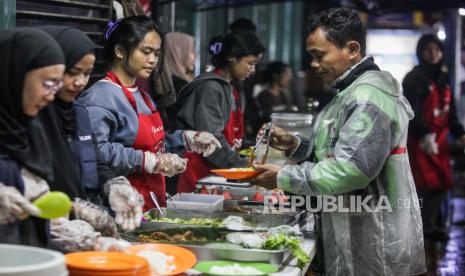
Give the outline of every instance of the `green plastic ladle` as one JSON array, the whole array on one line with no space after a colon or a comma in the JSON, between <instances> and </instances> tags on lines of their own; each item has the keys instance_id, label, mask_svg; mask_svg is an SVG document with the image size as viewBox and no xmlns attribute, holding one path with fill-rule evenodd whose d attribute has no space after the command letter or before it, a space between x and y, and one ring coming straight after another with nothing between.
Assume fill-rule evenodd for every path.
<instances>
[{"instance_id":1,"label":"green plastic ladle","mask_svg":"<svg viewBox=\"0 0 465 276\"><path fill-rule=\"evenodd\" d=\"M62 192L56 191L52 191L36 199L33 203L41 212L39 216L40 218L49 219L53 219L65 216L70 212L72 206L72 202L68 195Z\"/></svg>"}]
</instances>

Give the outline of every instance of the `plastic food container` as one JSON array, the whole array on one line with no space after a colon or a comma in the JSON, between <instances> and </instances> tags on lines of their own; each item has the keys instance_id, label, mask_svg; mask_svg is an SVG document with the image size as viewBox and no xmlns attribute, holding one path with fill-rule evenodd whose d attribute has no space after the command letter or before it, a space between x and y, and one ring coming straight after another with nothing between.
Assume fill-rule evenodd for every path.
<instances>
[{"instance_id":1,"label":"plastic food container","mask_svg":"<svg viewBox=\"0 0 465 276\"><path fill-rule=\"evenodd\" d=\"M5 276L48 276L52 275L57 276L64 276L68 275L68 271L66 267L65 258L63 254L59 252L51 250L28 246L4 244L0 244L0 275Z\"/></svg>"},{"instance_id":2,"label":"plastic food container","mask_svg":"<svg viewBox=\"0 0 465 276\"><path fill-rule=\"evenodd\" d=\"M224 199L223 195L208 195L200 194L184 193L180 193L167 200L167 208L170 209L200 210L205 211L219 211L223 210L223 205Z\"/></svg>"},{"instance_id":3,"label":"plastic food container","mask_svg":"<svg viewBox=\"0 0 465 276\"><path fill-rule=\"evenodd\" d=\"M311 134L313 121L313 115L306 113L272 113L271 118L272 124L285 129L295 134L299 134L303 137L309 138Z\"/></svg>"}]
</instances>

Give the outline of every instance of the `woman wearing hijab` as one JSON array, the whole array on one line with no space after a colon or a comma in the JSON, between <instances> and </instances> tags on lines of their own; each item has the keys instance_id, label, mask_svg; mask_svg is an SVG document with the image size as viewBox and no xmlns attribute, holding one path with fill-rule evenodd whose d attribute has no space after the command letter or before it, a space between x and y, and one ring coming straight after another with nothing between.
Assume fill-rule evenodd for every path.
<instances>
[{"instance_id":1,"label":"woman wearing hijab","mask_svg":"<svg viewBox=\"0 0 465 276\"><path fill-rule=\"evenodd\" d=\"M52 149L54 173L54 181L50 185L72 197L86 198L88 194L95 194L98 187L96 153L91 150L93 146L90 131L85 128L85 119L88 113L73 101L86 85L95 62L95 51L97 47L85 34L75 28L54 26L38 27L52 36L60 46L65 56L65 72L63 80L64 86L57 92L55 100L46 108L40 112L39 117L43 124L48 139L53 145Z\"/></svg>"},{"instance_id":2,"label":"woman wearing hijab","mask_svg":"<svg viewBox=\"0 0 465 276\"><path fill-rule=\"evenodd\" d=\"M171 32L166 34L166 60L171 73L174 86L177 93L181 90L181 88L193 80L194 76L193 75L196 55L195 54L195 42L194 37L180 32Z\"/></svg>"},{"instance_id":3,"label":"woman wearing hijab","mask_svg":"<svg viewBox=\"0 0 465 276\"><path fill-rule=\"evenodd\" d=\"M116 222L121 225L124 230L132 230L139 225L142 217L143 200L137 191L133 188L125 177L116 177L104 162L98 162L98 153L93 136L88 112L85 107L74 101L87 84L95 62L95 51L97 47L86 34L76 28L55 26L45 26L40 28L51 35L59 44L65 56L65 71L63 79L64 86L58 91L54 102L40 113L40 117L48 139L53 146L52 151L54 175L54 180L49 184L52 190L58 190L66 193L72 198L76 198L73 205L75 216L88 222L98 231L108 235L115 235L117 231L112 218L104 209L80 199L95 199L95 203L100 203L99 193L104 191L108 194L110 206L116 213ZM94 211L88 213L89 208Z\"/></svg>"},{"instance_id":4,"label":"woman wearing hijab","mask_svg":"<svg viewBox=\"0 0 465 276\"><path fill-rule=\"evenodd\" d=\"M195 63L195 42L194 37L180 32L171 32L166 34L166 55L165 53L167 68L169 69L176 94L177 95L183 87L193 80L193 75ZM176 115L178 107L174 104L166 108L168 121L168 125L174 130L176 121Z\"/></svg>"},{"instance_id":5,"label":"woman wearing hijab","mask_svg":"<svg viewBox=\"0 0 465 276\"><path fill-rule=\"evenodd\" d=\"M47 141L40 123L35 118L40 110L54 99L54 95L61 86L64 69L64 59L62 51L55 41L47 34L39 30L27 28L0 31L0 49L2 49L2 58L0 58L0 173L0 242L29 245L45 246L48 240L47 221L41 219L29 217L29 215L38 215L39 211L30 202L49 190L47 183L52 180L52 172L51 159Z\"/></svg>"},{"instance_id":6,"label":"woman wearing hijab","mask_svg":"<svg viewBox=\"0 0 465 276\"><path fill-rule=\"evenodd\" d=\"M177 96L182 87L183 87L193 80L195 61L195 40L192 36L179 32L171 32L166 34L165 55L165 63L166 65L164 69L169 71L168 74L171 79L176 96ZM176 115L179 107L174 103L159 110L161 110L164 126L167 130L174 131L176 130ZM170 178L166 178L167 186L167 192L174 195L177 191L177 184L179 176L177 175Z\"/></svg>"},{"instance_id":7,"label":"woman wearing hijab","mask_svg":"<svg viewBox=\"0 0 465 276\"><path fill-rule=\"evenodd\" d=\"M453 96L448 79L447 68L443 62L444 47L442 43L435 35L428 34L421 37L417 45L417 56L420 64L416 66L407 74L402 84L405 95L409 101L416 115L409 125L408 147L413 176L418 193L423 204L422 215L425 238L444 240L448 238L445 222L440 216L440 208L453 185L452 169L450 165L450 158L448 140L450 132L465 145L465 131L458 119Z\"/></svg>"}]
</instances>

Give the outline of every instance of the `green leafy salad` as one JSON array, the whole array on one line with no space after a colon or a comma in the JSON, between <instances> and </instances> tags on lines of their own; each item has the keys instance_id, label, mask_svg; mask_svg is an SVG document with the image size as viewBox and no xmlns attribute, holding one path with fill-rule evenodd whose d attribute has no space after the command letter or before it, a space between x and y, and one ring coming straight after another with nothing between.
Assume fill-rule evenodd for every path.
<instances>
[{"instance_id":1,"label":"green leafy salad","mask_svg":"<svg viewBox=\"0 0 465 276\"><path fill-rule=\"evenodd\" d=\"M266 240L263 249L274 250L282 248L289 247L294 257L296 257L298 261L298 266L301 268L311 261L309 257L302 248L300 240L297 238L287 236L283 234L273 235Z\"/></svg>"}]
</instances>

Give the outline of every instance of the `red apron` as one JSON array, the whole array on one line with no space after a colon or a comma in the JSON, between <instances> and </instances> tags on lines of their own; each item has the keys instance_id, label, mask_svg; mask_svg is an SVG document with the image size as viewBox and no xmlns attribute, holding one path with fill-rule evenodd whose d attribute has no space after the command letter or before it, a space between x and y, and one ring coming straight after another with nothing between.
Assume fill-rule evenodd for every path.
<instances>
[{"instance_id":1,"label":"red apron","mask_svg":"<svg viewBox=\"0 0 465 276\"><path fill-rule=\"evenodd\" d=\"M449 113L452 94L449 85L441 91L433 82L430 87L430 93L423 104L421 116L432 132L436 134L436 142L438 145L438 154L432 155L426 154L420 146L420 141L411 135L409 135L408 146L410 157L410 161L413 175L417 189L424 190L445 191L451 189L453 184L448 141L449 127Z\"/></svg>"},{"instance_id":2,"label":"red apron","mask_svg":"<svg viewBox=\"0 0 465 276\"><path fill-rule=\"evenodd\" d=\"M184 157L188 159L186 171L180 175L177 187L177 192L191 192L195 190L198 179L205 177L209 174L210 168L205 158L198 154L193 152L185 152ZM239 92L235 89L233 89L233 94L236 104L236 111L230 111L229 119L223 130L223 134L230 146L234 146L234 139L243 139L243 130L244 126L243 121L243 113L240 106ZM215 74L219 74L217 70Z\"/></svg>"},{"instance_id":3,"label":"red apron","mask_svg":"<svg viewBox=\"0 0 465 276\"><path fill-rule=\"evenodd\" d=\"M164 151L164 133L163 124L159 112L154 107L149 97L145 93L141 91L144 101L151 111L151 114L138 113L136 102L131 92L123 85L115 74L111 71L106 74L105 80L106 79L120 85L127 99L137 114L139 127L136 138L132 147L137 150L148 151L155 153L162 152ZM166 198L166 192L165 179L162 174L150 174L143 171L134 173L128 176L127 177L131 184L143 197L145 202L144 207L144 211L148 210L155 207L149 192L153 191L156 195L159 202L162 206L165 206Z\"/></svg>"}]
</instances>

